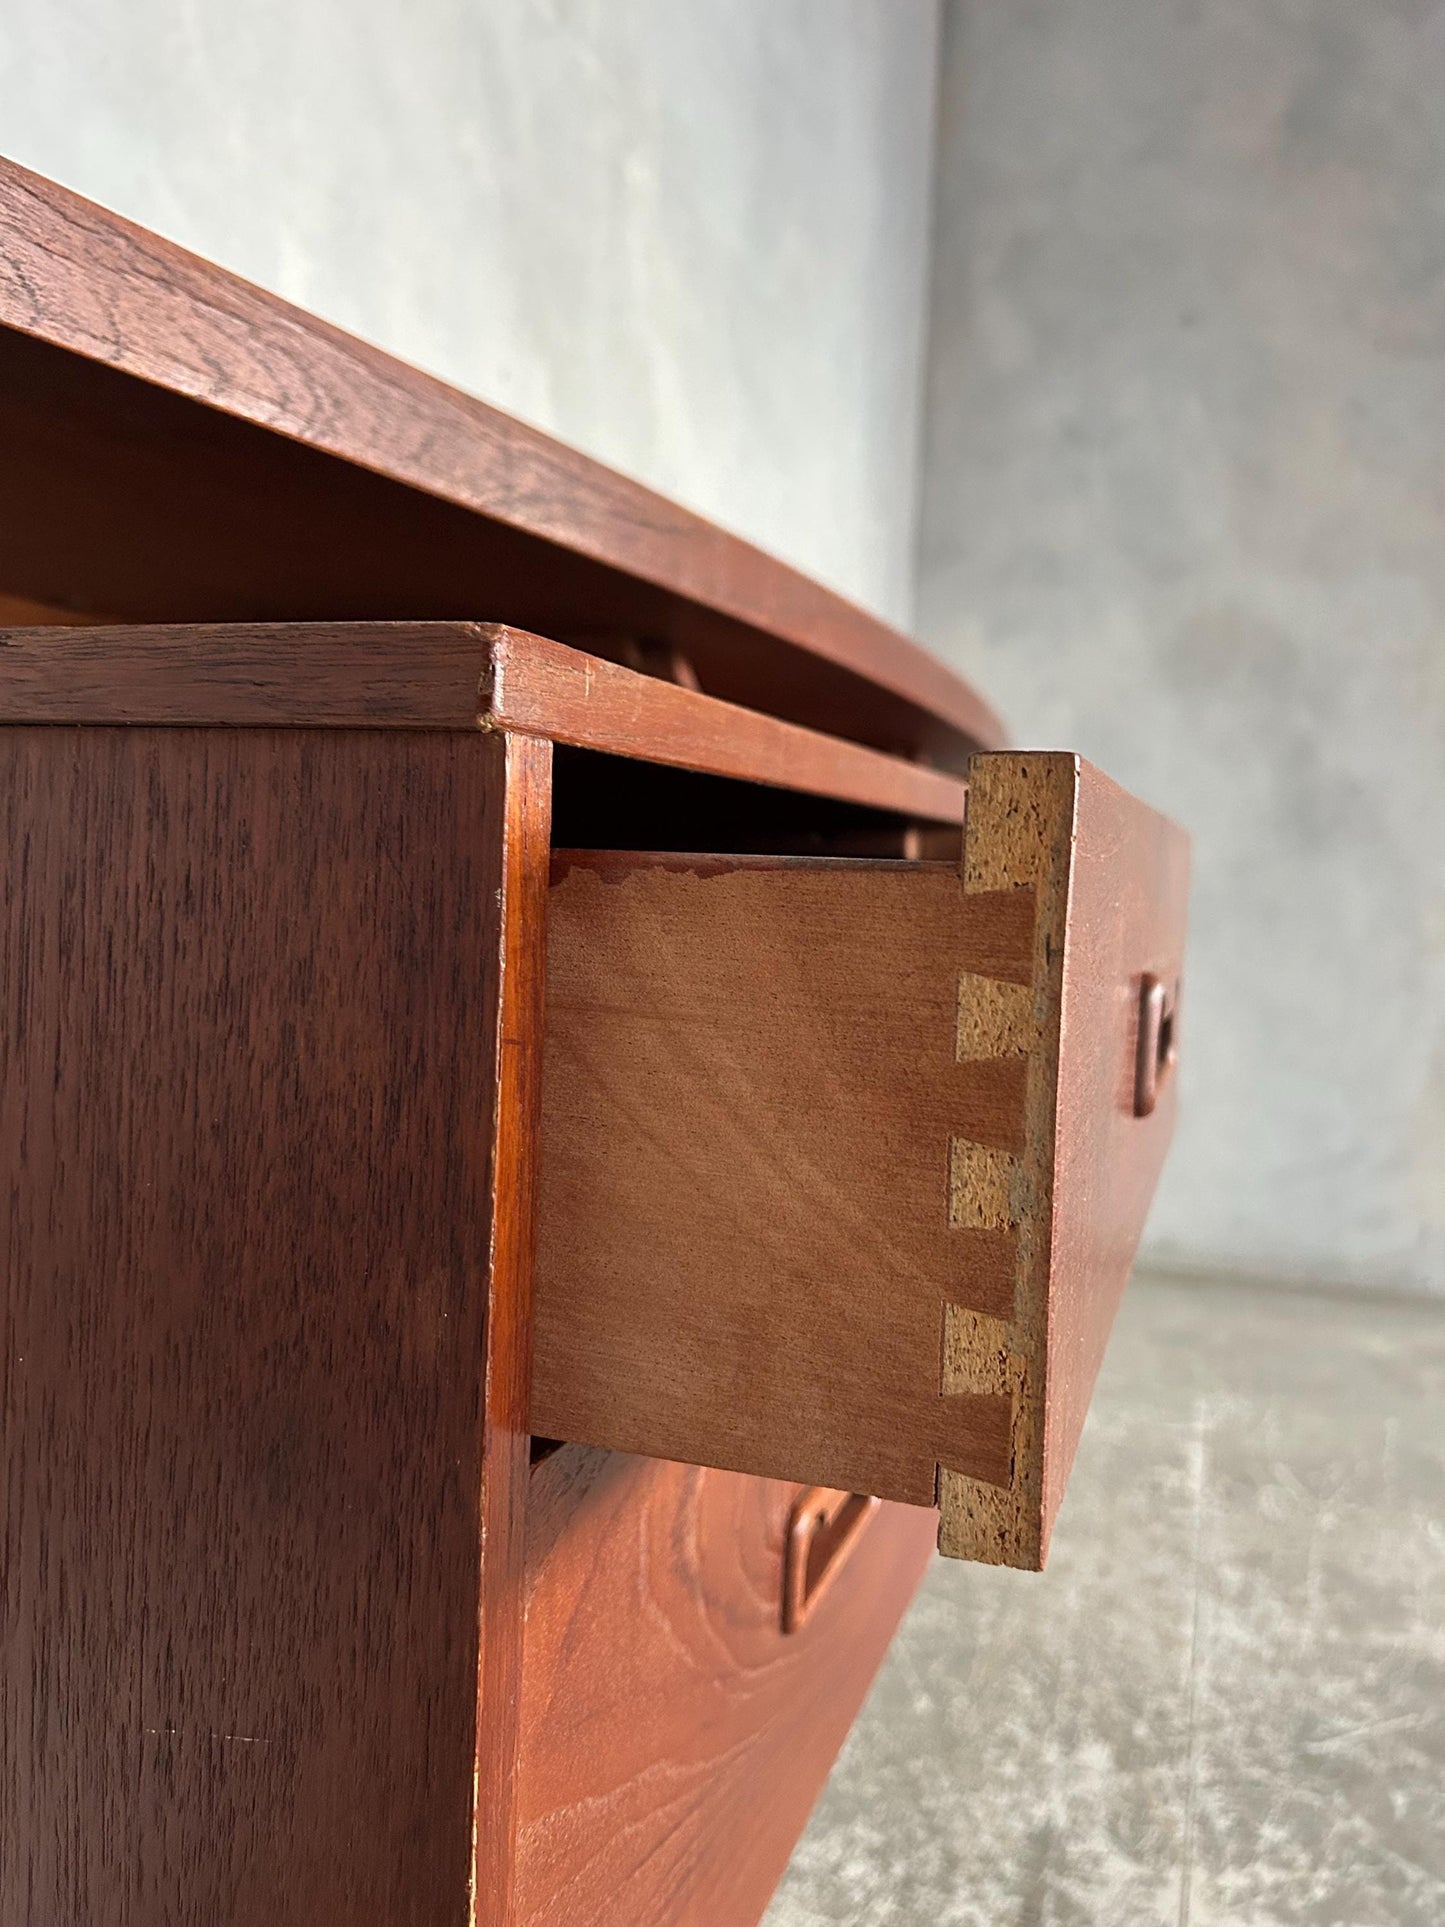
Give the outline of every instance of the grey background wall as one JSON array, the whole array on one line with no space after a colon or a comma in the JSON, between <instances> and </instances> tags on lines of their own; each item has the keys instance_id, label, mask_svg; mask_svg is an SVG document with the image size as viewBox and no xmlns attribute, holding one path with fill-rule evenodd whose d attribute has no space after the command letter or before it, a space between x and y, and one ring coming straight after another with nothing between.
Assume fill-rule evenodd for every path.
<instances>
[{"instance_id":1,"label":"grey background wall","mask_svg":"<svg viewBox=\"0 0 1445 1927\"><path fill-rule=\"evenodd\" d=\"M661 487L900 621L911 615L938 17L935 0L359 0L124 0L6 0L0 12L0 150Z\"/></svg>"},{"instance_id":2,"label":"grey background wall","mask_svg":"<svg viewBox=\"0 0 1445 1927\"><path fill-rule=\"evenodd\" d=\"M1344 1283L1445 1289L1445 5L1417 0L1076 0L1070 5L953 0L946 17L920 600L922 637L987 686L1024 743L1077 747L1194 828L1197 867L1184 1041L1185 1116L1149 1236L1156 1261Z\"/></svg>"}]
</instances>

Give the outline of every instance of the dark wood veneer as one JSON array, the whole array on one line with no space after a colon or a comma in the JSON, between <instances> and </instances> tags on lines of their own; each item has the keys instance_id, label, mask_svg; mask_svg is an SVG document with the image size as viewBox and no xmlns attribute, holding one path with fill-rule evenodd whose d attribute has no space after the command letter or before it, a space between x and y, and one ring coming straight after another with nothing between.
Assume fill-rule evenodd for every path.
<instances>
[{"instance_id":1,"label":"dark wood veneer","mask_svg":"<svg viewBox=\"0 0 1445 1927\"><path fill-rule=\"evenodd\" d=\"M7 728L0 757L0 1122L4 1507L0 1511L0 1921L145 1927L157 1922L466 1926L471 1869L479 1649L517 1608L481 1581L483 1525L502 1576L515 1523L482 1478L506 1456L524 1468L517 1313L488 1308L491 1244L514 1242L493 1290L512 1289L522 1262L514 1206L494 1220L491 1140L498 1101L521 1117L506 1053L497 1085L503 966L494 904L503 877L506 774L503 742L407 733Z\"/></svg>"},{"instance_id":2,"label":"dark wood veneer","mask_svg":"<svg viewBox=\"0 0 1445 1927\"><path fill-rule=\"evenodd\" d=\"M882 748L956 764L969 748L999 740L998 721L976 693L895 630L744 542L582 455L16 165L0 161L0 419L8 448L0 499L7 540L0 591L57 607L140 621L485 615L613 654L631 638L681 649L709 692Z\"/></svg>"}]
</instances>

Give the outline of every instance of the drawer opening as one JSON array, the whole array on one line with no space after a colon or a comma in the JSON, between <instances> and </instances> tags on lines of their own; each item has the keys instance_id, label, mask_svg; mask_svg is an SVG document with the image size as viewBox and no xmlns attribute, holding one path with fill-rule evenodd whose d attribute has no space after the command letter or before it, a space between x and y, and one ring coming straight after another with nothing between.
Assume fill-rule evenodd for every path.
<instances>
[{"instance_id":1,"label":"drawer opening","mask_svg":"<svg viewBox=\"0 0 1445 1927\"><path fill-rule=\"evenodd\" d=\"M823 797L558 745L555 751L551 838L556 849L691 853L727 855L836 856L882 859L959 861L961 827L918 822L899 814Z\"/></svg>"}]
</instances>

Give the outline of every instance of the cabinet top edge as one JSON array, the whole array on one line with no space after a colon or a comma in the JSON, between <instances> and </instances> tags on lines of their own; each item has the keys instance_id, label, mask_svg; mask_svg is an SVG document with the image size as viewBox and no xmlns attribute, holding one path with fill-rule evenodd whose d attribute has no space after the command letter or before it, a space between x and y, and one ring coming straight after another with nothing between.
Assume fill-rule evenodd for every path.
<instances>
[{"instance_id":1,"label":"cabinet top edge","mask_svg":"<svg viewBox=\"0 0 1445 1927\"><path fill-rule=\"evenodd\" d=\"M621 757L843 800L934 823L961 823L966 785L955 776L724 701L503 624L445 621L0 627L0 725L52 724L176 727L499 730Z\"/></svg>"},{"instance_id":2,"label":"cabinet top edge","mask_svg":"<svg viewBox=\"0 0 1445 1927\"><path fill-rule=\"evenodd\" d=\"M831 680L837 705L865 728L867 706L886 702L915 718L914 732L942 762L1003 739L998 719L976 690L892 626L754 546L594 459L14 163L0 158L0 331L25 336L362 469L513 531L541 555L561 549L594 565L607 580L645 586L765 638L779 658L810 658Z\"/></svg>"}]
</instances>

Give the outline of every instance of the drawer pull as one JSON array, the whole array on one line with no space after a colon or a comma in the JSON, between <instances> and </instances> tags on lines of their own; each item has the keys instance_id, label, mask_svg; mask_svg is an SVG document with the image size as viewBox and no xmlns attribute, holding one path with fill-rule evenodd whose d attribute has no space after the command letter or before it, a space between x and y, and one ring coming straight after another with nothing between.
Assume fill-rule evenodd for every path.
<instances>
[{"instance_id":1,"label":"drawer pull","mask_svg":"<svg viewBox=\"0 0 1445 1927\"><path fill-rule=\"evenodd\" d=\"M1141 985L1134 1109L1137 1117L1147 1117L1154 1112L1161 1087L1172 1070L1177 1058L1176 1031L1177 992L1152 973L1145 973Z\"/></svg>"},{"instance_id":2,"label":"drawer pull","mask_svg":"<svg viewBox=\"0 0 1445 1927\"><path fill-rule=\"evenodd\" d=\"M787 1634L800 1629L849 1558L869 1520L875 1515L881 1502L875 1497L814 1486L800 1494L790 1512L784 1551L782 1606L782 1631Z\"/></svg>"}]
</instances>

